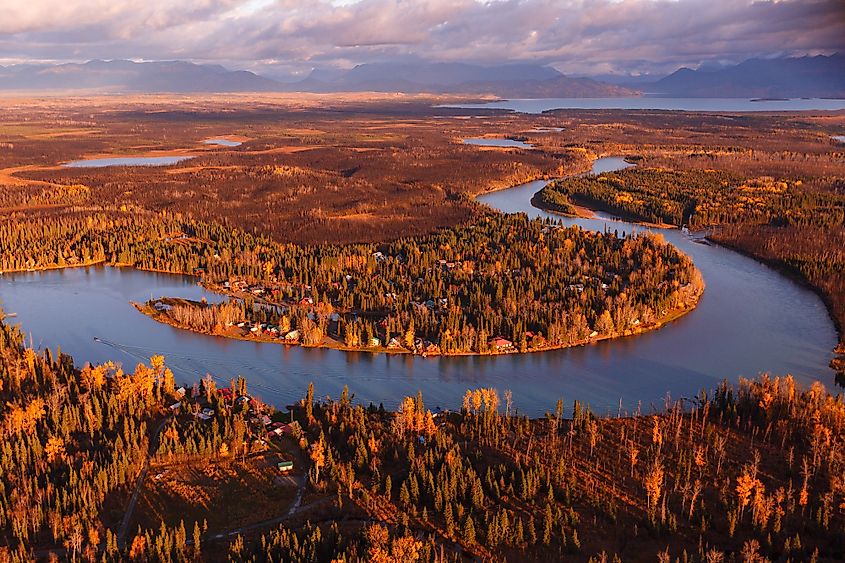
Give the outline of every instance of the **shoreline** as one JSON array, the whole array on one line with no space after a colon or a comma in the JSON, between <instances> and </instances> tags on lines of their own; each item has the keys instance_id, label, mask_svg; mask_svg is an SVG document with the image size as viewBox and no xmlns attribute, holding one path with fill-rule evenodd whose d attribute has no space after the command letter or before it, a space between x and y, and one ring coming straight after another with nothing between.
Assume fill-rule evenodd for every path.
<instances>
[{"instance_id":1,"label":"shoreline","mask_svg":"<svg viewBox=\"0 0 845 563\"><path fill-rule=\"evenodd\" d=\"M497 356L519 355L546 352L588 345L606 341L643 335L657 330L683 317L696 309L706 288L696 295L692 305L670 311L650 325L636 328L621 334L601 335L576 342L543 347L527 348L523 353L516 348L505 351L474 352L470 351L460 352L419 354L405 348L389 348L385 346L351 348L328 336L324 336L320 345L305 345L298 342L290 343L277 338L219 333L199 330L177 323L168 315L155 310L146 303L130 302L137 311L157 322L168 325L174 328L205 336L259 343L276 344L286 346L319 349L331 349L351 353L361 353L403 355L424 357ZM177 298L181 301L199 306L199 301ZM161 299L174 299L164 297Z\"/></svg>"}]
</instances>

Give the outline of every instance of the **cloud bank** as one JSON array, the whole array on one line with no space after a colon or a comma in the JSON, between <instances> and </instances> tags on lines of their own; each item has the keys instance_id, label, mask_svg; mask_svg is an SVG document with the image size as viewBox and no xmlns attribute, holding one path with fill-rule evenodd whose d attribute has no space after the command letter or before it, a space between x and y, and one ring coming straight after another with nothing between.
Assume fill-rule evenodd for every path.
<instances>
[{"instance_id":1,"label":"cloud bank","mask_svg":"<svg viewBox=\"0 0 845 563\"><path fill-rule=\"evenodd\" d=\"M788 55L845 51L845 3L839 0L415 0L147 0L27 0L8 3L0 22L0 63L128 58L138 60L182 59L245 68L278 76L290 73L304 73L315 67L346 67L363 62L414 59L491 63L506 60L551 64L566 73L666 72L707 61L737 62L753 56Z\"/></svg>"}]
</instances>

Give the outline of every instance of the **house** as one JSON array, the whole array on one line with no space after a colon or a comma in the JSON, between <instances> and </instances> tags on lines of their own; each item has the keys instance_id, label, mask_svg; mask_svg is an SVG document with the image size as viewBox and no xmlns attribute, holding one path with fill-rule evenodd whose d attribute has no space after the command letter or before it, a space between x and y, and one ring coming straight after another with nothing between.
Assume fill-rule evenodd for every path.
<instances>
[{"instance_id":1,"label":"house","mask_svg":"<svg viewBox=\"0 0 845 563\"><path fill-rule=\"evenodd\" d=\"M285 342L290 343L298 343L300 339L300 334L298 330L292 330L285 335Z\"/></svg>"},{"instance_id":2,"label":"house","mask_svg":"<svg viewBox=\"0 0 845 563\"><path fill-rule=\"evenodd\" d=\"M282 461L278 462L277 467L280 472L285 473L291 471L294 467L294 463L290 459L286 461Z\"/></svg>"},{"instance_id":3,"label":"house","mask_svg":"<svg viewBox=\"0 0 845 563\"><path fill-rule=\"evenodd\" d=\"M212 417L212 415L209 415L203 412L198 412L195 416L201 420L206 421L210 420Z\"/></svg>"},{"instance_id":4,"label":"house","mask_svg":"<svg viewBox=\"0 0 845 563\"><path fill-rule=\"evenodd\" d=\"M381 341L380 339L376 337L372 337L369 341L369 346L372 347L377 347L381 346Z\"/></svg>"},{"instance_id":5,"label":"house","mask_svg":"<svg viewBox=\"0 0 845 563\"><path fill-rule=\"evenodd\" d=\"M598 331L595 331L595 330L590 333L589 338L594 338L598 336L599 335Z\"/></svg>"},{"instance_id":6,"label":"house","mask_svg":"<svg viewBox=\"0 0 845 563\"><path fill-rule=\"evenodd\" d=\"M393 349L401 348L402 346L400 342L397 338L393 337L389 341L386 348Z\"/></svg>"},{"instance_id":7,"label":"house","mask_svg":"<svg viewBox=\"0 0 845 563\"><path fill-rule=\"evenodd\" d=\"M508 350L513 348L513 342L502 337L496 337L491 339L488 343L494 350L499 351Z\"/></svg>"},{"instance_id":8,"label":"house","mask_svg":"<svg viewBox=\"0 0 845 563\"><path fill-rule=\"evenodd\" d=\"M234 395L233 390L230 388L220 388L219 392L224 401L231 401Z\"/></svg>"},{"instance_id":9,"label":"house","mask_svg":"<svg viewBox=\"0 0 845 563\"><path fill-rule=\"evenodd\" d=\"M261 421L262 425L266 427L271 425L273 423L272 422L269 416L265 415L261 416Z\"/></svg>"},{"instance_id":10,"label":"house","mask_svg":"<svg viewBox=\"0 0 845 563\"><path fill-rule=\"evenodd\" d=\"M181 408L181 402L177 402L173 404L169 406L169 408L174 415L179 413L179 412Z\"/></svg>"},{"instance_id":11,"label":"house","mask_svg":"<svg viewBox=\"0 0 845 563\"><path fill-rule=\"evenodd\" d=\"M184 386L177 388L175 392L176 397L180 398L184 397L187 391Z\"/></svg>"},{"instance_id":12,"label":"house","mask_svg":"<svg viewBox=\"0 0 845 563\"><path fill-rule=\"evenodd\" d=\"M382 252L378 251L372 254L372 255L378 263L379 262L386 260L385 256Z\"/></svg>"},{"instance_id":13,"label":"house","mask_svg":"<svg viewBox=\"0 0 845 563\"><path fill-rule=\"evenodd\" d=\"M304 297L299 301L299 305L305 306L309 305L313 305L314 301L312 297L308 296L310 297Z\"/></svg>"},{"instance_id":14,"label":"house","mask_svg":"<svg viewBox=\"0 0 845 563\"><path fill-rule=\"evenodd\" d=\"M154 307L157 311L162 312L167 312L171 310L172 306L164 303L160 301L159 301L154 304Z\"/></svg>"},{"instance_id":15,"label":"house","mask_svg":"<svg viewBox=\"0 0 845 563\"><path fill-rule=\"evenodd\" d=\"M423 354L426 355L434 355L440 353L440 349L438 345L431 342L427 341L424 343Z\"/></svg>"}]
</instances>

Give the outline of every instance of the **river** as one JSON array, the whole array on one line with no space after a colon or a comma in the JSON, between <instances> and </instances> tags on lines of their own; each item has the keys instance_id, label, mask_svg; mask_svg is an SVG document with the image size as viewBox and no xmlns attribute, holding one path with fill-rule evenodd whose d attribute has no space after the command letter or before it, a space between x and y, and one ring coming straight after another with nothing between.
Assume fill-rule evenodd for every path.
<instances>
[{"instance_id":1,"label":"river","mask_svg":"<svg viewBox=\"0 0 845 563\"><path fill-rule=\"evenodd\" d=\"M691 256L702 273L708 288L696 309L668 326L647 334L563 350L520 355L429 358L305 348L234 340L196 334L161 324L136 311L129 303L161 296L221 299L197 286L194 279L122 268L98 267L0 275L0 300L7 312L14 312L34 345L72 354L78 363L117 360L129 368L155 354L163 354L180 382L190 382L210 372L224 382L237 375L245 375L253 392L279 407L303 397L308 383L313 380L317 394L337 397L346 383L359 400L394 408L403 396L422 391L428 407L457 408L466 389L484 386L513 391L514 405L520 412L536 416L553 409L557 398L563 398L569 413L574 399L590 404L595 411L617 413L620 401L628 412L641 403L644 412L662 404L667 394L674 398L693 396L702 388L711 389L723 378L753 377L766 370L778 374L792 373L804 387L818 379L832 389L835 375L828 366L837 338L823 303L813 292L795 283L765 265L724 248L697 243L675 229L660 230L666 239ZM544 184L543 180L480 196L479 201L505 212L522 212L541 217L550 216L531 206L530 199ZM592 229L639 230L643 228L601 217L594 219L563 219L565 223ZM626 166L620 158L603 158L594 162L594 173Z\"/></svg>"}]
</instances>

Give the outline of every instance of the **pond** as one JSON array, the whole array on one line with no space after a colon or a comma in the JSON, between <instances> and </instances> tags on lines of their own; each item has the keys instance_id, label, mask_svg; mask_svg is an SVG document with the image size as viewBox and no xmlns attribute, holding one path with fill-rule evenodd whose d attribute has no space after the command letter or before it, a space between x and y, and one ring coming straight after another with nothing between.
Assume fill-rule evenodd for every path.
<instances>
[{"instance_id":1,"label":"pond","mask_svg":"<svg viewBox=\"0 0 845 563\"><path fill-rule=\"evenodd\" d=\"M532 149L533 145L518 140L499 138L468 138L461 141L465 144L477 146L488 147L522 148L527 149Z\"/></svg>"},{"instance_id":2,"label":"pond","mask_svg":"<svg viewBox=\"0 0 845 563\"><path fill-rule=\"evenodd\" d=\"M192 156L139 156L137 157L128 156L124 157L114 157L78 160L69 162L62 165L63 167L74 168L91 168L104 167L127 166L166 166L176 164L194 157Z\"/></svg>"},{"instance_id":3,"label":"pond","mask_svg":"<svg viewBox=\"0 0 845 563\"><path fill-rule=\"evenodd\" d=\"M215 138L211 139L207 139L203 141L204 144L215 145L230 147L235 147L240 146L243 142L222 138Z\"/></svg>"},{"instance_id":4,"label":"pond","mask_svg":"<svg viewBox=\"0 0 845 563\"><path fill-rule=\"evenodd\" d=\"M693 257L708 286L697 309L663 328L643 335L563 350L519 355L428 358L306 348L226 339L192 333L161 324L136 311L129 302L164 296L222 299L196 285L196 279L122 268L98 267L0 275L0 300L7 312L14 312L36 347L60 348L81 363L118 360L129 368L155 354L163 354L180 382L191 382L211 372L226 386L232 376L245 375L253 392L272 404L283 406L303 397L309 382L314 381L317 394L337 397L346 384L359 400L395 408L403 396L422 391L428 407L458 408L467 388L488 387L513 390L514 404L522 413L538 416L554 408L557 398L564 398L569 413L575 398L602 412L633 411L641 403L644 412L663 404L664 397L690 397L703 388L712 389L722 380L757 376L760 372L791 373L802 386L820 380L831 389L835 376L828 366L836 340L835 329L819 297L761 263L718 246L703 245L674 229L658 231L669 241ZM549 215L530 206L530 197L546 183L538 181L481 196L479 201L501 210L545 217ZM599 216L594 219L566 219L562 221L595 230L641 231L645 228ZM622 159L598 159L594 164L595 173L628 166Z\"/></svg>"}]
</instances>

